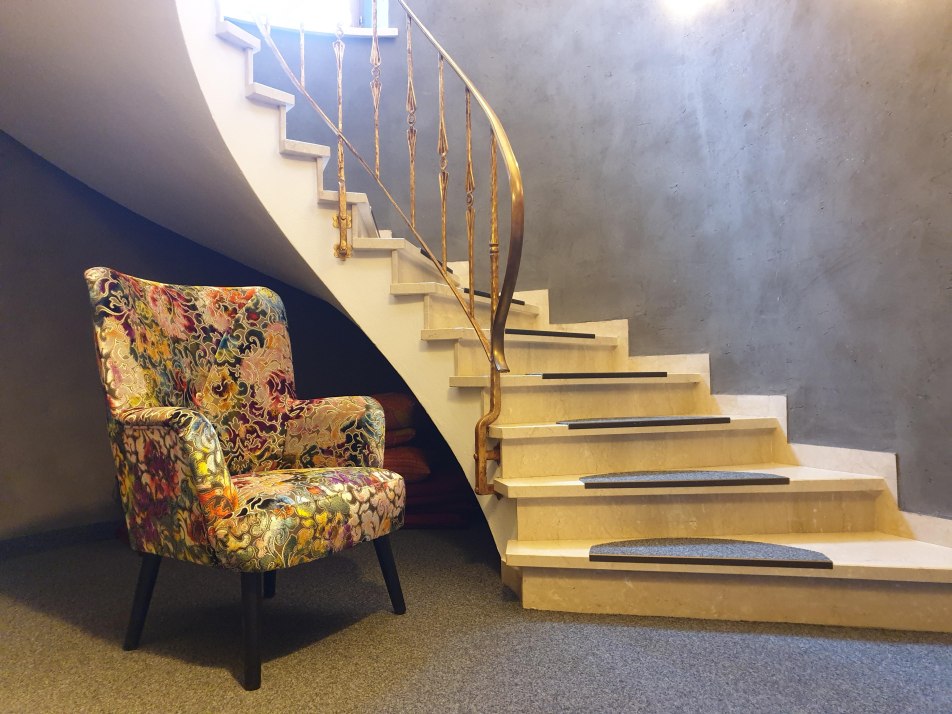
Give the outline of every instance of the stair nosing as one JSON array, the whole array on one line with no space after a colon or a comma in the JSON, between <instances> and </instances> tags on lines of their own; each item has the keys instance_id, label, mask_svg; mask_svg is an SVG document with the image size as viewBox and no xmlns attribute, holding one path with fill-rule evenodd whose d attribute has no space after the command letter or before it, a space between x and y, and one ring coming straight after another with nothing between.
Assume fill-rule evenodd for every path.
<instances>
[{"instance_id":1,"label":"stair nosing","mask_svg":"<svg viewBox=\"0 0 952 714\"><path fill-rule=\"evenodd\" d=\"M633 436L662 433L686 433L707 431L746 430L773 430L779 428L779 421L774 417L753 417L741 416L731 418L730 422L711 424L663 426L622 427L606 428L574 429L555 423L546 423L491 425L488 433L492 438L508 439L579 438L602 436Z\"/></svg>"}]
</instances>

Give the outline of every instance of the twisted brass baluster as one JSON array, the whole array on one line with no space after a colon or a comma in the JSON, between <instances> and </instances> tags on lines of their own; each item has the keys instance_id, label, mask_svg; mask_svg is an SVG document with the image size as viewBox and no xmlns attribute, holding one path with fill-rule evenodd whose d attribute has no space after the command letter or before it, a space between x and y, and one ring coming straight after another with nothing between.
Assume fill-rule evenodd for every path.
<instances>
[{"instance_id":1,"label":"twisted brass baluster","mask_svg":"<svg viewBox=\"0 0 952 714\"><path fill-rule=\"evenodd\" d=\"M373 99L374 115L375 172L376 178L380 178L380 150L379 127L379 111L382 86L380 76L381 56L380 58L377 17L377 0L372 0L372 39L370 59L372 80L370 86Z\"/></svg>"},{"instance_id":2,"label":"twisted brass baluster","mask_svg":"<svg viewBox=\"0 0 952 714\"><path fill-rule=\"evenodd\" d=\"M465 186L466 196L466 215L469 270L469 303L471 315L475 317L476 313L475 306L475 277L474 254L475 230L475 208L474 201L475 183L473 167L472 148L471 91L466 87L465 97L466 117L466 135L467 169Z\"/></svg>"},{"instance_id":3,"label":"twisted brass baluster","mask_svg":"<svg viewBox=\"0 0 952 714\"><path fill-rule=\"evenodd\" d=\"M442 256L442 266L445 271L447 264L447 243L446 239L447 229L447 201L446 203L448 181L447 162L448 146L445 117L444 70L444 58L442 53L439 57L439 127L438 150L440 161L440 173L439 180L441 207L441 234Z\"/></svg>"},{"instance_id":4,"label":"twisted brass baluster","mask_svg":"<svg viewBox=\"0 0 952 714\"><path fill-rule=\"evenodd\" d=\"M339 241L335 248L334 253L337 258L345 259L351 256L351 248L348 241L348 230L352 224L351 216L347 214L345 173L344 160L343 118L342 79L344 47L342 26L337 25L336 38L333 45L337 66L338 137L338 213L333 219L333 226L339 229Z\"/></svg>"},{"instance_id":5,"label":"twisted brass baluster","mask_svg":"<svg viewBox=\"0 0 952 714\"><path fill-rule=\"evenodd\" d=\"M416 204L415 163L417 129L415 125L417 108L413 78L412 33L412 19L408 14L407 21L407 69L408 77L406 106L407 116L407 138L409 154L409 174L410 206L409 215L411 229L416 227Z\"/></svg>"},{"instance_id":6,"label":"twisted brass baluster","mask_svg":"<svg viewBox=\"0 0 952 714\"><path fill-rule=\"evenodd\" d=\"M495 131L491 131L490 138L491 138L490 183L491 218L490 235L490 269L491 319L495 319L499 297L498 275L499 271L498 213L497 158L497 140Z\"/></svg>"}]
</instances>

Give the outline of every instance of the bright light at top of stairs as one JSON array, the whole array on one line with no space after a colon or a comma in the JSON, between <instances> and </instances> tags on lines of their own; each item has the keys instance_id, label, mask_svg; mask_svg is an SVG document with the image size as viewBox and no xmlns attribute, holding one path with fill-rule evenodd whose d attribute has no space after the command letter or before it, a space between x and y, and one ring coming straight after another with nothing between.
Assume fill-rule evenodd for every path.
<instances>
[{"instance_id":1,"label":"bright light at top of stairs","mask_svg":"<svg viewBox=\"0 0 952 714\"><path fill-rule=\"evenodd\" d=\"M272 26L299 29L303 23L304 29L311 31L332 31L339 25L345 29L357 24L352 12L353 0L321 0L317 3L312 0L222 0L222 11L226 17L249 21L267 17Z\"/></svg>"}]
</instances>

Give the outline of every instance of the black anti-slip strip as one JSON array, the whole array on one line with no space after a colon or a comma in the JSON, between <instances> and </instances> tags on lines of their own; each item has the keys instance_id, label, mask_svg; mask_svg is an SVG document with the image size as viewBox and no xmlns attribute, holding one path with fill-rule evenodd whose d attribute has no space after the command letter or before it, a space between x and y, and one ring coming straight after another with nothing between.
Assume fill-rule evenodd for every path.
<instances>
[{"instance_id":1,"label":"black anti-slip strip","mask_svg":"<svg viewBox=\"0 0 952 714\"><path fill-rule=\"evenodd\" d=\"M833 569L833 562L821 553L807 549L775 544L712 538L658 538L637 540L621 541L594 546L590 548L589 560L593 562L650 563L685 565L731 566Z\"/></svg>"},{"instance_id":2,"label":"black anti-slip strip","mask_svg":"<svg viewBox=\"0 0 952 714\"><path fill-rule=\"evenodd\" d=\"M635 378L649 378L668 377L668 372L554 372L550 373L541 373L542 379L612 379Z\"/></svg>"},{"instance_id":3,"label":"black anti-slip strip","mask_svg":"<svg viewBox=\"0 0 952 714\"><path fill-rule=\"evenodd\" d=\"M505 334L510 335L540 336L547 337L556 337L580 339L595 339L597 336L593 333L569 332L554 331L517 328L506 328Z\"/></svg>"},{"instance_id":4,"label":"black anti-slip strip","mask_svg":"<svg viewBox=\"0 0 952 714\"><path fill-rule=\"evenodd\" d=\"M639 488L731 486L746 485L785 485L791 483L787 476L755 472L703 471L657 471L655 472L638 472L603 474L579 478L586 489Z\"/></svg>"},{"instance_id":5,"label":"black anti-slip strip","mask_svg":"<svg viewBox=\"0 0 952 714\"><path fill-rule=\"evenodd\" d=\"M473 291L476 296L486 298L490 298L491 294L487 291L476 289L478 290ZM511 302L513 304L522 306L526 305L525 301L517 298L513 298ZM469 288L462 288L463 292L468 294L470 292Z\"/></svg>"},{"instance_id":6,"label":"black anti-slip strip","mask_svg":"<svg viewBox=\"0 0 952 714\"><path fill-rule=\"evenodd\" d=\"M626 417L604 418L591 418L559 421L558 424L566 426L570 429L622 428L637 427L695 425L718 424L730 423L730 417L724 416L702 416L698 417L684 416L661 416L657 417Z\"/></svg>"}]
</instances>

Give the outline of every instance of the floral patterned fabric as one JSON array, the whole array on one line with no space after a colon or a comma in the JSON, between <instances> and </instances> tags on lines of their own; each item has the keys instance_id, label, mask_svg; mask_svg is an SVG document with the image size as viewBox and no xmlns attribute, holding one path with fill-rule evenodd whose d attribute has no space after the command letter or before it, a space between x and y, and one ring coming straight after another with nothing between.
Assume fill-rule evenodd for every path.
<instances>
[{"instance_id":1,"label":"floral patterned fabric","mask_svg":"<svg viewBox=\"0 0 952 714\"><path fill-rule=\"evenodd\" d=\"M100 371L109 409L109 430L132 547L139 551L246 571L273 570L311 560L390 532L402 524L405 495L402 477L383 469L384 423L381 407L369 397L339 397L315 400L296 400L285 311L278 295L264 288L223 288L165 285L127 276L104 267L85 272L92 302Z\"/></svg>"}]
</instances>

